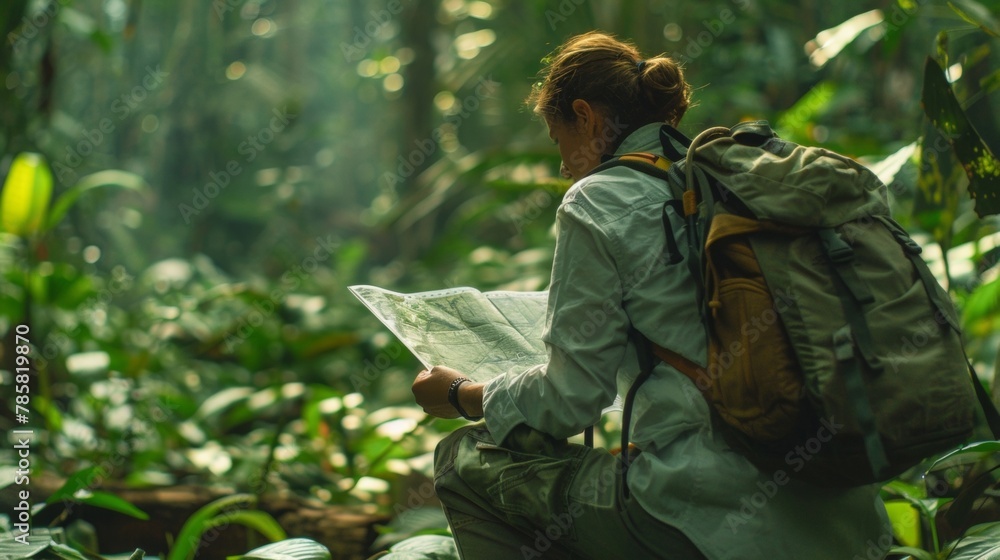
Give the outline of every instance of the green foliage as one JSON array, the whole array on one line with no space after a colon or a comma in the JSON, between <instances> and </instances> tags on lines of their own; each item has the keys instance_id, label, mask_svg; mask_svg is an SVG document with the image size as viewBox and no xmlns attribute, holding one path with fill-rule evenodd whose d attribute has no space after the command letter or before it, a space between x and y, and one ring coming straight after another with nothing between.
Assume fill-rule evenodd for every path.
<instances>
[{"instance_id":1,"label":"green foliage","mask_svg":"<svg viewBox=\"0 0 1000 560\"><path fill-rule=\"evenodd\" d=\"M930 461L921 469L916 469L912 477L920 482L909 482L905 475L884 485L883 494L887 502L887 508L897 541L904 545L893 549L898 554L909 554L917 558L947 558L949 553L973 534L975 528L971 528L974 510L1000 486L995 474L1000 467L996 460L1000 455L1000 441L983 441L961 446ZM964 530L963 536L943 547L940 541L938 527L941 521L938 517L943 517L947 527ZM925 541L924 533L930 534Z\"/></svg>"},{"instance_id":2,"label":"green foliage","mask_svg":"<svg viewBox=\"0 0 1000 560\"><path fill-rule=\"evenodd\" d=\"M966 117L945 78L944 70L929 56L926 63L923 96L924 109L934 126L944 133L967 174L970 182L969 187L971 194L976 200L976 212L980 217L1000 213L1000 163L980 137Z\"/></svg>"},{"instance_id":3,"label":"green foliage","mask_svg":"<svg viewBox=\"0 0 1000 560\"><path fill-rule=\"evenodd\" d=\"M942 557L956 560L988 560L1000 557L1000 521L976 526L968 530L964 537L954 545L955 546Z\"/></svg>"},{"instance_id":4,"label":"green foliage","mask_svg":"<svg viewBox=\"0 0 1000 560\"><path fill-rule=\"evenodd\" d=\"M379 528L380 535L372 545L372 549L382 549L393 546L402 541L418 535L448 533L446 529L448 525L442 509L436 506L426 506L406 510L396 516L388 526Z\"/></svg>"},{"instance_id":5,"label":"green foliage","mask_svg":"<svg viewBox=\"0 0 1000 560\"><path fill-rule=\"evenodd\" d=\"M110 493L93 490L97 483L109 474L101 466L92 466L83 469L71 475L59 489L46 499L46 504L57 504L61 502L76 502L119 512L141 520L149 520L149 515L128 502Z\"/></svg>"},{"instance_id":6,"label":"green foliage","mask_svg":"<svg viewBox=\"0 0 1000 560\"><path fill-rule=\"evenodd\" d=\"M242 509L256 504L256 497L249 495L238 494L218 499L196 511L183 525L166 560L192 560L195 556L203 536L221 527L226 527L234 524L244 526L255 530L273 542L282 540L288 537L271 515L261 511ZM313 549L296 542L284 544L284 548L292 550ZM322 558L314 556L301 556L290 555L294 558ZM278 555L269 557L265 555L259 558L282 558Z\"/></svg>"},{"instance_id":7,"label":"green foliage","mask_svg":"<svg viewBox=\"0 0 1000 560\"><path fill-rule=\"evenodd\" d=\"M21 153L14 159L0 193L0 215L4 231L24 237L33 237L46 232L56 226L84 193L92 189L103 186L115 186L140 191L146 188L142 178L134 174L118 170L106 170L83 177L72 187L57 198L53 206L49 209L53 181L50 169L43 156L32 153Z\"/></svg>"},{"instance_id":8,"label":"green foliage","mask_svg":"<svg viewBox=\"0 0 1000 560\"><path fill-rule=\"evenodd\" d=\"M295 538L277 542L254 549L245 555L239 556L230 560L331 560L331 556L327 548L311 540L302 538Z\"/></svg>"},{"instance_id":9,"label":"green foliage","mask_svg":"<svg viewBox=\"0 0 1000 560\"><path fill-rule=\"evenodd\" d=\"M276 542L253 549L245 554L229 558L229 560L331 560L330 552L326 547L310 539L302 538L285 539L284 534L273 522L262 521L262 516L251 517L246 514L263 512L243 511L226 513L210 505L205 507L211 509L224 524L237 523L256 529ZM0 558L43 560L143 560L145 553L140 548L128 554L101 556L91 551L85 556L75 549L64 544L63 529L34 528L31 535L22 542L9 535L0 536ZM219 525L210 519L200 518L197 513L187 522L196 521L203 530L197 536ZM185 556L176 556L173 551L167 558L193 558L194 550L184 550ZM173 550L184 548L179 546Z\"/></svg>"},{"instance_id":10,"label":"green foliage","mask_svg":"<svg viewBox=\"0 0 1000 560\"><path fill-rule=\"evenodd\" d=\"M406 560L410 559L445 560L457 560L459 556L454 539L450 536L436 535L420 535L408 539L392 547L389 554L380 557L385 560Z\"/></svg>"},{"instance_id":11,"label":"green foliage","mask_svg":"<svg viewBox=\"0 0 1000 560\"><path fill-rule=\"evenodd\" d=\"M82 195L89 190L104 186L115 186L136 191L141 191L148 188L142 178L135 174L117 170L104 170L83 177L72 187L66 191L54 202L53 207L49 213L45 222L46 230L51 229L60 223L67 213Z\"/></svg>"},{"instance_id":12,"label":"green foliage","mask_svg":"<svg viewBox=\"0 0 1000 560\"><path fill-rule=\"evenodd\" d=\"M996 370L1000 320L995 183L1000 52L995 15L979 1L909 2L803 4L781 0L740 3L481 1L415 3L370 34L365 27L384 3L362 0L329 8L316 2L130 2L120 9L101 1L35 2L15 0L0 7L0 23L14 48L0 50L0 152L10 157L0 207L0 336L29 320L37 353L32 420L48 434L33 450L34 469L70 478L49 508L66 499L139 515L91 485L95 475L132 485L213 484L254 495L278 489L336 504L370 504L396 516L378 545L444 526L432 503L403 507L415 482L427 481L435 442L462 421L430 421L413 404L409 386L420 365L346 292L347 285L366 282L409 292L464 284L486 289L545 289L552 256L551 224L568 182L558 177L559 158L523 102L541 58L565 37L597 26L633 39L646 54L665 52L683 62L697 101L680 126L687 133L748 118L768 118L790 139L880 161L897 219L921 240L927 257L962 309L969 352L981 372ZM898 520L921 537L910 546L947 550L930 522L958 494L937 495L912 479L899 479L885 488ZM179 546L221 519L218 506L194 519ZM258 511L239 509L235 518L280 535ZM600 426L598 442L616 440L612 419ZM952 487L963 470L944 465ZM715 27L726 7L735 23ZM925 60L937 44L937 62Z\"/></svg>"},{"instance_id":13,"label":"green foliage","mask_svg":"<svg viewBox=\"0 0 1000 560\"><path fill-rule=\"evenodd\" d=\"M66 545L62 529L34 528L29 535L6 535L0 536L0 558L30 558L34 560L88 560L80 552Z\"/></svg>"},{"instance_id":14,"label":"green foliage","mask_svg":"<svg viewBox=\"0 0 1000 560\"><path fill-rule=\"evenodd\" d=\"M29 153L21 153L14 159L0 194L0 222L3 230L13 234L28 237L35 235L43 225L47 207L52 190L52 176L47 164L39 154Z\"/></svg>"}]
</instances>

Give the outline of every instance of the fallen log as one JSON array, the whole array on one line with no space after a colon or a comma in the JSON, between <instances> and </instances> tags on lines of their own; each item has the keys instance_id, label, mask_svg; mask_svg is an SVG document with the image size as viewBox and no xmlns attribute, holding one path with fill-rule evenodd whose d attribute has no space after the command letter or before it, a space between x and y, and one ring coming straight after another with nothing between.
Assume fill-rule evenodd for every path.
<instances>
[{"instance_id":1,"label":"fallen log","mask_svg":"<svg viewBox=\"0 0 1000 560\"><path fill-rule=\"evenodd\" d=\"M190 485L155 488L123 488L111 485L99 489L124 499L149 515L149 520L141 520L110 510L77 503L67 503L64 508L49 506L33 519L33 527L43 527L55 521L62 527L79 519L93 525L101 554L129 553L139 547L149 554L165 555L185 521L199 508L230 493L220 489ZM388 516L376 513L374 506L353 507L324 504L319 501L292 495L264 494L256 508L272 515L291 537L310 538L326 546L335 560L363 560L371 555L370 547L377 535L374 525L388 523ZM222 527L203 536L196 555L197 560L223 560L228 556L242 554L267 542L255 532L237 524ZM40 477L31 480L32 503L41 503L65 482L53 477ZM0 511L10 511L14 503L13 486L0 491Z\"/></svg>"}]
</instances>

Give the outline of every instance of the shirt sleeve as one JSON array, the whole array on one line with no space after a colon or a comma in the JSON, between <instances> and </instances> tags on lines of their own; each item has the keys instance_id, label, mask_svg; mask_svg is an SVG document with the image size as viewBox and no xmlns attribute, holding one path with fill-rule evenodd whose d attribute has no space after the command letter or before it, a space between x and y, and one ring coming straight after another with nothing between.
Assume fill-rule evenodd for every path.
<instances>
[{"instance_id":1,"label":"shirt sleeve","mask_svg":"<svg viewBox=\"0 0 1000 560\"><path fill-rule=\"evenodd\" d=\"M488 382L484 389L484 413L487 426L496 441L502 441L514 427L521 423L559 438L575 435L599 421L602 410L612 403L617 393L615 378L627 348L629 320L622 307L622 285L606 233L576 203L563 203L557 214L557 236L547 308L546 327L543 336L548 352L548 363L523 371L509 372Z\"/></svg>"}]
</instances>

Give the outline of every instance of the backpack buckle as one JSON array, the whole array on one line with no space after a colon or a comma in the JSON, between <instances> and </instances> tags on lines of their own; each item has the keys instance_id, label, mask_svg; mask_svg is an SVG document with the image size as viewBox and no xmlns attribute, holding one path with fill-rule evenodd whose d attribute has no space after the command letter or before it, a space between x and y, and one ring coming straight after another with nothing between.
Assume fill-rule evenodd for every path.
<instances>
[{"instance_id":1,"label":"backpack buckle","mask_svg":"<svg viewBox=\"0 0 1000 560\"><path fill-rule=\"evenodd\" d=\"M826 252L830 259L835 263L839 264L848 262L854 258L854 251L832 228L823 228L818 231L819 236Z\"/></svg>"},{"instance_id":2,"label":"backpack buckle","mask_svg":"<svg viewBox=\"0 0 1000 560\"><path fill-rule=\"evenodd\" d=\"M922 253L922 249L909 235L900 225L890 218L885 216L878 216L877 219L883 223L893 236L896 241L907 254L912 255L918 255Z\"/></svg>"}]
</instances>

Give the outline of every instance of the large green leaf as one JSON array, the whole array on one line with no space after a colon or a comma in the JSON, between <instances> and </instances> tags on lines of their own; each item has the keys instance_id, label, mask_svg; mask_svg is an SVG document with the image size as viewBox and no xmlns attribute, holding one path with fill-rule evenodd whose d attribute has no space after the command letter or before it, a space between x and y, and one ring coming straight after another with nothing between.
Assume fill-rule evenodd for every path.
<instances>
[{"instance_id":1,"label":"large green leaf","mask_svg":"<svg viewBox=\"0 0 1000 560\"><path fill-rule=\"evenodd\" d=\"M831 81L824 81L817 84L805 94L791 107L779 116L776 123L776 129L780 136L787 139L804 143L810 142L811 138L807 132L808 126L828 109L838 89L838 84Z\"/></svg>"},{"instance_id":2,"label":"large green leaf","mask_svg":"<svg viewBox=\"0 0 1000 560\"><path fill-rule=\"evenodd\" d=\"M237 494L221 498L199 509L186 521L177 537L173 549L169 552L168 560L189 560L194 557L203 534L212 528L234 524L242 525L256 530L269 539L283 539L287 536L284 531L272 516L262 511L239 509L254 505L257 497L247 494ZM299 557L290 557L294 560L299 560ZM288 558L287 555L275 558ZM328 554L325 559L329 560Z\"/></svg>"},{"instance_id":3,"label":"large green leaf","mask_svg":"<svg viewBox=\"0 0 1000 560\"><path fill-rule=\"evenodd\" d=\"M942 68L934 59L928 57L925 66L925 73L922 96L922 102L925 112L935 126L944 134L966 172L970 182L969 189L975 201L975 211L980 217L1000 213L1000 163L981 138L967 118L944 75Z\"/></svg>"},{"instance_id":4,"label":"large green leaf","mask_svg":"<svg viewBox=\"0 0 1000 560\"><path fill-rule=\"evenodd\" d=\"M46 503L50 504L65 500L73 500L76 493L81 490L90 490L95 484L95 479L100 478L102 479L108 475L107 471L102 467L95 465L80 470L69 476L65 483L47 499Z\"/></svg>"},{"instance_id":5,"label":"large green leaf","mask_svg":"<svg viewBox=\"0 0 1000 560\"><path fill-rule=\"evenodd\" d=\"M131 553L126 553L110 555L104 555L105 560L144 560L145 556L145 551L141 549L137 549Z\"/></svg>"},{"instance_id":6,"label":"large green leaf","mask_svg":"<svg viewBox=\"0 0 1000 560\"><path fill-rule=\"evenodd\" d=\"M983 32L994 37L1000 37L1000 33L996 28L996 22L988 8L979 3L972 0L952 0L947 3L950 8L959 15L962 19L978 28Z\"/></svg>"},{"instance_id":7,"label":"large green leaf","mask_svg":"<svg viewBox=\"0 0 1000 560\"><path fill-rule=\"evenodd\" d=\"M24 540L18 540L14 538L20 534L0 536L0 559L23 560L27 559L40 560L87 560L84 556L74 549L58 542L64 538L62 529L50 529L42 527L33 527Z\"/></svg>"},{"instance_id":8,"label":"large green leaf","mask_svg":"<svg viewBox=\"0 0 1000 560\"><path fill-rule=\"evenodd\" d=\"M94 491L75 498L77 502L118 512L142 520L149 520L149 515L129 502L115 495L106 492Z\"/></svg>"},{"instance_id":9,"label":"large green leaf","mask_svg":"<svg viewBox=\"0 0 1000 560\"><path fill-rule=\"evenodd\" d=\"M326 547L312 540L303 538L295 538L274 543L257 548L238 558L242 560L331 560L331 554Z\"/></svg>"},{"instance_id":10,"label":"large green leaf","mask_svg":"<svg viewBox=\"0 0 1000 560\"><path fill-rule=\"evenodd\" d=\"M19 533L12 535L6 535L0 538L0 558L31 558L42 551L47 549L52 542L48 534L33 530L31 534L26 538L28 544L25 544L21 541L14 540Z\"/></svg>"},{"instance_id":11,"label":"large green leaf","mask_svg":"<svg viewBox=\"0 0 1000 560\"><path fill-rule=\"evenodd\" d=\"M980 86L984 94L989 94L999 89L1000 89L1000 69L997 69L980 80Z\"/></svg>"},{"instance_id":12,"label":"large green leaf","mask_svg":"<svg viewBox=\"0 0 1000 560\"><path fill-rule=\"evenodd\" d=\"M894 547L889 550L890 554L899 555L909 555L908 560L935 560L935 556L929 552L919 549L911 547L901 546L903 547Z\"/></svg>"},{"instance_id":13,"label":"large green leaf","mask_svg":"<svg viewBox=\"0 0 1000 560\"><path fill-rule=\"evenodd\" d=\"M52 192L52 179L51 172L43 157L39 154L26 152L18 155L12 162L9 173L0 193L0 230L26 237L36 234L42 225Z\"/></svg>"},{"instance_id":14,"label":"large green leaf","mask_svg":"<svg viewBox=\"0 0 1000 560\"><path fill-rule=\"evenodd\" d=\"M270 514L257 510L241 510L233 512L222 514L206 522L203 528L203 532L220 527L224 528L233 524L240 525L255 530L265 537L272 541L279 541L287 538L286 532Z\"/></svg>"},{"instance_id":15,"label":"large green leaf","mask_svg":"<svg viewBox=\"0 0 1000 560\"><path fill-rule=\"evenodd\" d=\"M373 548L380 549L396 544L425 531L447 527L447 520L441 508L434 506L427 506L414 509L408 509L396 516L388 526L376 529L382 534L373 542Z\"/></svg>"},{"instance_id":16,"label":"large green leaf","mask_svg":"<svg viewBox=\"0 0 1000 560\"><path fill-rule=\"evenodd\" d=\"M383 558L387 560L458 560L459 557L454 539L448 536L434 535L420 535L403 541L390 549L391 553Z\"/></svg>"},{"instance_id":17,"label":"large green leaf","mask_svg":"<svg viewBox=\"0 0 1000 560\"><path fill-rule=\"evenodd\" d=\"M913 504L907 501L895 500L885 501L885 508L890 520L895 538L901 543L906 546L912 546L916 547L921 545L921 535L920 512Z\"/></svg>"},{"instance_id":18,"label":"large green leaf","mask_svg":"<svg viewBox=\"0 0 1000 560\"><path fill-rule=\"evenodd\" d=\"M957 542L955 547L947 557L950 560L1000 560L1000 522L995 522L975 526L969 529L961 539Z\"/></svg>"},{"instance_id":19,"label":"large green leaf","mask_svg":"<svg viewBox=\"0 0 1000 560\"><path fill-rule=\"evenodd\" d=\"M119 170L105 170L82 177L76 184L61 195L55 202L46 222L46 229L51 229L63 219L65 215L82 194L97 187L108 186L115 186L140 191L145 188L145 182L141 177L133 173Z\"/></svg>"},{"instance_id":20,"label":"large green leaf","mask_svg":"<svg viewBox=\"0 0 1000 560\"><path fill-rule=\"evenodd\" d=\"M110 493L91 490L95 486L109 474L104 468L96 465L82 469L71 475L63 485L46 500L46 505L63 501L70 501L111 510L143 520L148 520L150 516L127 501Z\"/></svg>"},{"instance_id":21,"label":"large green leaf","mask_svg":"<svg viewBox=\"0 0 1000 560\"><path fill-rule=\"evenodd\" d=\"M53 542L51 542L47 550L51 556L60 560L89 560L79 552L69 546Z\"/></svg>"},{"instance_id":22,"label":"large green leaf","mask_svg":"<svg viewBox=\"0 0 1000 560\"><path fill-rule=\"evenodd\" d=\"M996 280L977 286L966 300L962 311L964 324L971 327L978 321L995 317L1000 309L1000 279L994 279Z\"/></svg>"},{"instance_id":23,"label":"large green leaf","mask_svg":"<svg viewBox=\"0 0 1000 560\"><path fill-rule=\"evenodd\" d=\"M930 521L931 539L931 543L935 550L939 550L939 543L936 530L936 526L933 521L941 504L945 500L939 499L927 499L925 490L898 480L894 480L883 486L883 489L900 496L918 510L923 518Z\"/></svg>"},{"instance_id":24,"label":"large green leaf","mask_svg":"<svg viewBox=\"0 0 1000 560\"><path fill-rule=\"evenodd\" d=\"M1000 441L984 441L966 445L947 453L936 460L927 471L932 470L942 463L957 456L976 454L977 455L1000 452Z\"/></svg>"},{"instance_id":25,"label":"large green leaf","mask_svg":"<svg viewBox=\"0 0 1000 560\"><path fill-rule=\"evenodd\" d=\"M988 495L995 485L992 472L1000 468L1000 465L980 474L970 480L966 478L962 483L960 492L949 505L944 515L951 527L959 527L966 526L970 516L974 510L977 502L981 504L982 499Z\"/></svg>"},{"instance_id":26,"label":"large green leaf","mask_svg":"<svg viewBox=\"0 0 1000 560\"><path fill-rule=\"evenodd\" d=\"M820 31L815 38L808 43L806 48L809 52L809 59L814 67L819 68L823 66L830 60L835 57L861 34L875 26L882 24L885 18L881 10L872 10L853 17L834 27Z\"/></svg>"}]
</instances>

